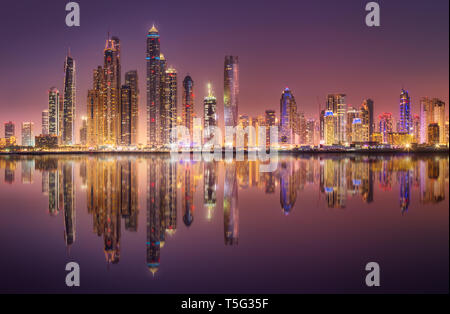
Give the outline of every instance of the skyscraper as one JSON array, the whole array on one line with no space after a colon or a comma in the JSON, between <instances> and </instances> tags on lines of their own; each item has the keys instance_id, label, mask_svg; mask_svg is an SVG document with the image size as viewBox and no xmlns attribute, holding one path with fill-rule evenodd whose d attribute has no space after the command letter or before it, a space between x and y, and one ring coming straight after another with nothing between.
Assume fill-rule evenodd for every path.
<instances>
[{"instance_id":1,"label":"skyscraper","mask_svg":"<svg viewBox=\"0 0 450 314\"><path fill-rule=\"evenodd\" d=\"M438 124L439 128L439 144L446 144L445 133L445 103L441 100L433 97L432 101L434 117L434 121L433 122Z\"/></svg>"},{"instance_id":2,"label":"skyscraper","mask_svg":"<svg viewBox=\"0 0 450 314\"><path fill-rule=\"evenodd\" d=\"M59 91L55 87L51 87L48 93L49 100L48 103L48 108L49 134L52 135L61 136L60 129L60 96Z\"/></svg>"},{"instance_id":3,"label":"skyscraper","mask_svg":"<svg viewBox=\"0 0 450 314\"><path fill-rule=\"evenodd\" d=\"M147 38L146 60L147 64L147 78L146 82L147 92L147 144L151 146L158 146L160 143L159 133L160 127L161 92L161 65L160 58L161 54L160 49L160 37L157 28L153 25L151 29L148 31Z\"/></svg>"},{"instance_id":4,"label":"skyscraper","mask_svg":"<svg viewBox=\"0 0 450 314\"><path fill-rule=\"evenodd\" d=\"M76 105L75 92L75 61L69 54L66 58L64 65L64 70L65 74L64 79L63 113L62 130L62 136L63 144L68 145L74 144L74 132L75 110Z\"/></svg>"},{"instance_id":5,"label":"skyscraper","mask_svg":"<svg viewBox=\"0 0 450 314\"><path fill-rule=\"evenodd\" d=\"M439 128L439 140L440 144L446 144L445 135L445 103L439 99L435 98L431 99L427 97L423 97L420 101L420 120L421 128L420 135L421 137L420 142L423 143L431 144L428 135L428 128L430 124L437 124Z\"/></svg>"},{"instance_id":6,"label":"skyscraper","mask_svg":"<svg viewBox=\"0 0 450 314\"><path fill-rule=\"evenodd\" d=\"M194 109L194 82L188 74L183 81L183 95L182 102L183 110L182 114L183 124L189 131L191 140L192 142L193 133L193 129L194 123L193 125Z\"/></svg>"},{"instance_id":7,"label":"skyscraper","mask_svg":"<svg viewBox=\"0 0 450 314\"><path fill-rule=\"evenodd\" d=\"M204 131L203 138L205 143L212 139L214 130L214 127L218 126L217 115L216 111L217 103L216 98L213 94L212 88L210 82L208 85L208 95L204 99Z\"/></svg>"},{"instance_id":8,"label":"skyscraper","mask_svg":"<svg viewBox=\"0 0 450 314\"><path fill-rule=\"evenodd\" d=\"M4 124L5 129L4 130L5 134L5 138L10 139L11 137L15 137L15 126L13 122L11 121L8 122Z\"/></svg>"},{"instance_id":9,"label":"skyscraper","mask_svg":"<svg viewBox=\"0 0 450 314\"><path fill-rule=\"evenodd\" d=\"M362 104L360 110L360 115L363 131L363 140L364 142L371 141L374 129L374 116L373 118L374 112L374 104L373 100L369 99L365 99Z\"/></svg>"},{"instance_id":10,"label":"skyscraper","mask_svg":"<svg viewBox=\"0 0 450 314\"><path fill-rule=\"evenodd\" d=\"M293 95L289 88L285 88L282 94L280 102L280 143L290 145L288 144L293 144L295 124L297 112L297 106Z\"/></svg>"},{"instance_id":11,"label":"skyscraper","mask_svg":"<svg viewBox=\"0 0 450 314\"><path fill-rule=\"evenodd\" d=\"M399 129L397 130L399 133L403 133L410 134L411 132L411 127L412 123L411 118L411 100L409 95L407 91L403 89L401 90L400 101L400 114Z\"/></svg>"},{"instance_id":12,"label":"skyscraper","mask_svg":"<svg viewBox=\"0 0 450 314\"><path fill-rule=\"evenodd\" d=\"M347 141L346 134L347 125L346 120L346 107L345 100L346 94L329 94L327 97L327 104L326 109L333 112L333 116L335 121L335 125L334 129L335 133L335 143L343 144Z\"/></svg>"},{"instance_id":13,"label":"skyscraper","mask_svg":"<svg viewBox=\"0 0 450 314\"><path fill-rule=\"evenodd\" d=\"M93 72L93 88L90 90L88 90L87 103L87 143L89 147L93 147L103 145L104 141L104 136L105 122L106 120L104 114L103 99L104 72L102 67L98 66Z\"/></svg>"},{"instance_id":14,"label":"skyscraper","mask_svg":"<svg viewBox=\"0 0 450 314\"><path fill-rule=\"evenodd\" d=\"M34 122L23 122L22 125L21 136L22 134L22 146L34 146L33 123Z\"/></svg>"},{"instance_id":15,"label":"skyscraper","mask_svg":"<svg viewBox=\"0 0 450 314\"><path fill-rule=\"evenodd\" d=\"M125 85L122 86L121 99L121 137L122 145L137 145L138 131L138 112L139 96L138 79L137 70L126 72L125 77Z\"/></svg>"},{"instance_id":16,"label":"skyscraper","mask_svg":"<svg viewBox=\"0 0 450 314\"><path fill-rule=\"evenodd\" d=\"M167 145L175 142L177 140L172 135L172 129L175 129L177 125L177 90L178 92L177 83L177 73L175 69L169 66L165 73L165 85L164 89L165 105L166 118L165 143Z\"/></svg>"},{"instance_id":17,"label":"skyscraper","mask_svg":"<svg viewBox=\"0 0 450 314\"><path fill-rule=\"evenodd\" d=\"M324 114L324 139L325 145L329 146L334 145L336 141L335 137L336 133L335 131L336 121L333 111L329 110L326 110Z\"/></svg>"},{"instance_id":18,"label":"skyscraper","mask_svg":"<svg viewBox=\"0 0 450 314\"><path fill-rule=\"evenodd\" d=\"M265 113L265 117L266 137L265 141L266 145L266 149L268 149L272 144L276 144L275 143L271 143L270 133L270 129L272 126L276 126L276 114L274 110L266 110ZM260 142L263 143L263 141Z\"/></svg>"},{"instance_id":19,"label":"skyscraper","mask_svg":"<svg viewBox=\"0 0 450 314\"><path fill-rule=\"evenodd\" d=\"M226 56L224 64L224 118L225 126L229 126L236 127L238 122L238 108L239 86L239 62L237 56Z\"/></svg>"},{"instance_id":20,"label":"skyscraper","mask_svg":"<svg viewBox=\"0 0 450 314\"><path fill-rule=\"evenodd\" d=\"M83 146L87 144L87 118L88 117L84 116L82 118L82 125L80 129L80 142Z\"/></svg>"},{"instance_id":21,"label":"skyscraper","mask_svg":"<svg viewBox=\"0 0 450 314\"><path fill-rule=\"evenodd\" d=\"M42 135L48 135L49 133L49 110L47 109L42 111Z\"/></svg>"},{"instance_id":22,"label":"skyscraper","mask_svg":"<svg viewBox=\"0 0 450 314\"><path fill-rule=\"evenodd\" d=\"M383 113L383 114L379 116L379 132L381 133L382 139L382 143L387 144L388 142L388 135L393 132L393 125L392 114L390 113Z\"/></svg>"},{"instance_id":23,"label":"skyscraper","mask_svg":"<svg viewBox=\"0 0 450 314\"><path fill-rule=\"evenodd\" d=\"M115 146L120 144L120 74L120 41L115 37L107 39L104 51L104 68L103 101L103 115L105 120L104 129L104 144Z\"/></svg>"}]
</instances>

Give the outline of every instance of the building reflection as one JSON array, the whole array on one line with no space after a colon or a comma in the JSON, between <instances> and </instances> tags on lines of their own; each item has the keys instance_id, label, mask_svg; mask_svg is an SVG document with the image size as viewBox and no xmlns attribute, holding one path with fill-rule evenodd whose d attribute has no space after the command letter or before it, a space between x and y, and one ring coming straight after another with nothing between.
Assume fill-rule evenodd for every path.
<instances>
[{"instance_id":1,"label":"building reflection","mask_svg":"<svg viewBox=\"0 0 450 314\"><path fill-rule=\"evenodd\" d=\"M217 195L218 173L218 167L217 162L213 161L204 162L203 166L204 168L203 172L204 176L204 186L203 193L204 191L203 200L204 207L207 213L206 215L208 220L211 220L215 209L217 204Z\"/></svg>"},{"instance_id":2,"label":"building reflection","mask_svg":"<svg viewBox=\"0 0 450 314\"><path fill-rule=\"evenodd\" d=\"M226 161L225 164L224 196L223 202L224 222L224 237L225 245L237 245L239 237L239 219L238 196L238 188L236 174L236 163L231 161Z\"/></svg>"}]
</instances>

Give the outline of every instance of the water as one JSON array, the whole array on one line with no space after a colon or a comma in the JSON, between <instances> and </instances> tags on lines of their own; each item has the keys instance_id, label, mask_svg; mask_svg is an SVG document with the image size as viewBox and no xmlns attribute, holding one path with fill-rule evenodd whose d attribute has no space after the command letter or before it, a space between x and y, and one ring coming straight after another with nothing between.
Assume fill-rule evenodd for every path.
<instances>
[{"instance_id":1,"label":"water","mask_svg":"<svg viewBox=\"0 0 450 314\"><path fill-rule=\"evenodd\" d=\"M260 173L259 162L237 161L172 161L165 155L51 155L47 156L0 156L0 251L0 292L138 292L161 293L272 293L333 292L449 292L449 159L447 155L364 156L360 155L310 155L281 157L274 173ZM65 264L71 261L78 262L81 270L81 287L71 289L65 285ZM381 288L368 288L365 284L365 264L376 261L381 266Z\"/></svg>"}]
</instances>

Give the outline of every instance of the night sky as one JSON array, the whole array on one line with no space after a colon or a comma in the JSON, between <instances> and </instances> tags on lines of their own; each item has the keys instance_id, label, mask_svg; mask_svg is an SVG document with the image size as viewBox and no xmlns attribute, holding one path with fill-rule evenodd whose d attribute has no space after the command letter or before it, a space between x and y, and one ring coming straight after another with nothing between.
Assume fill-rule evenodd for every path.
<instances>
[{"instance_id":1,"label":"night sky","mask_svg":"<svg viewBox=\"0 0 450 314\"><path fill-rule=\"evenodd\" d=\"M166 0L155 1L117 0L79 0L81 11L81 26L68 28L65 24L67 0L20 0L3 2L0 14L0 122L0 137L4 136L4 122L11 120L16 123L16 129L20 129L20 123L27 120L35 122L35 134L40 133L41 111L47 108L47 93L51 85L63 90L63 62L69 46L77 66L77 117L76 136L77 140L79 123L86 110L86 94L92 83L92 69L103 64L102 55L108 31L122 40L122 76L127 70L137 69L140 81L140 142L145 142L145 51L147 30L155 23L161 35L161 48L167 59L178 71L180 85L185 75L189 73L195 82L196 112L201 117L202 100L206 93L206 83L211 80L218 100L218 113L223 117L223 64L225 54L238 55L240 60L240 97L239 114L258 115L270 108L279 110L279 100L283 88L288 86L292 89L299 108L308 117L318 117L318 98L323 107L327 93L346 93L348 104L359 106L364 98L374 98L376 115L387 110L398 116L398 101L401 87L408 90L412 99L412 113L419 113L419 98L423 96L438 97L446 102L448 113L449 88L449 0L400 0L378 1L381 7L381 28L370 28L365 25L365 6L368 0L326 0L228 1Z\"/></svg>"}]
</instances>

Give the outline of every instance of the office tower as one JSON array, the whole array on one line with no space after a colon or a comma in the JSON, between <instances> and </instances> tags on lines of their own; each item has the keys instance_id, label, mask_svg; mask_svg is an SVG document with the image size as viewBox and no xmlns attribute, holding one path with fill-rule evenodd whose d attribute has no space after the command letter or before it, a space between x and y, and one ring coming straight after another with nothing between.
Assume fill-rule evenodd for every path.
<instances>
[{"instance_id":1,"label":"office tower","mask_svg":"<svg viewBox=\"0 0 450 314\"><path fill-rule=\"evenodd\" d=\"M75 96L76 92L75 87L75 61L70 55L66 57L64 65L64 70L65 74L64 79L63 105L62 122L62 140L63 144L68 145L74 144L74 128L75 114L76 100Z\"/></svg>"},{"instance_id":2,"label":"office tower","mask_svg":"<svg viewBox=\"0 0 450 314\"><path fill-rule=\"evenodd\" d=\"M103 140L105 145L115 146L120 144L120 74L120 41L115 37L107 39L104 51L104 80L102 96L103 100L103 115L105 120Z\"/></svg>"},{"instance_id":3,"label":"office tower","mask_svg":"<svg viewBox=\"0 0 450 314\"><path fill-rule=\"evenodd\" d=\"M445 136L445 103L439 99L433 97L432 101L433 111L434 115L433 122L438 124L439 126L439 144L444 144L446 143Z\"/></svg>"},{"instance_id":4,"label":"office tower","mask_svg":"<svg viewBox=\"0 0 450 314\"><path fill-rule=\"evenodd\" d=\"M42 135L48 135L49 133L49 110L43 110L42 113Z\"/></svg>"},{"instance_id":5,"label":"office tower","mask_svg":"<svg viewBox=\"0 0 450 314\"><path fill-rule=\"evenodd\" d=\"M403 133L410 134L411 132L411 100L409 95L407 91L403 89L401 90L400 101L400 114L399 127L397 130L398 133Z\"/></svg>"},{"instance_id":6,"label":"office tower","mask_svg":"<svg viewBox=\"0 0 450 314\"><path fill-rule=\"evenodd\" d=\"M265 113L265 119L266 133L266 137L265 141L266 145L266 149L267 149L272 145L276 143L271 143L270 132L271 127L276 126L276 115L274 110L266 110Z\"/></svg>"},{"instance_id":7,"label":"office tower","mask_svg":"<svg viewBox=\"0 0 450 314\"><path fill-rule=\"evenodd\" d=\"M306 144L307 121L305 117L304 112L301 111L296 114L296 118L294 122L294 137L291 142L293 143L291 144Z\"/></svg>"},{"instance_id":8,"label":"office tower","mask_svg":"<svg viewBox=\"0 0 450 314\"><path fill-rule=\"evenodd\" d=\"M169 67L165 72L164 98L164 108L166 121L165 125L166 129L164 131L164 144L169 145L176 142L177 138L172 134L172 130L177 128L177 123L177 76L177 72L173 67Z\"/></svg>"},{"instance_id":9,"label":"office tower","mask_svg":"<svg viewBox=\"0 0 450 314\"><path fill-rule=\"evenodd\" d=\"M382 141L383 145L388 143L388 135L393 132L393 123L392 114L390 113L383 113L383 114L379 116L379 132L381 133Z\"/></svg>"},{"instance_id":10,"label":"office tower","mask_svg":"<svg viewBox=\"0 0 450 314\"><path fill-rule=\"evenodd\" d=\"M87 143L89 147L93 147L103 145L104 141L105 119L103 107L103 96L104 74L103 68L99 65L93 72L93 88L90 90L88 90L87 101Z\"/></svg>"},{"instance_id":11,"label":"office tower","mask_svg":"<svg viewBox=\"0 0 450 314\"><path fill-rule=\"evenodd\" d=\"M335 130L336 122L335 124L336 118L335 120L334 113L330 110L326 110L324 116L324 139L325 145L330 146L335 144L335 137L336 133Z\"/></svg>"},{"instance_id":12,"label":"office tower","mask_svg":"<svg viewBox=\"0 0 450 314\"><path fill-rule=\"evenodd\" d=\"M320 139L320 143L325 143L325 110L321 110L320 112L319 121L319 125Z\"/></svg>"},{"instance_id":13,"label":"office tower","mask_svg":"<svg viewBox=\"0 0 450 314\"><path fill-rule=\"evenodd\" d=\"M413 115L412 120L412 134L414 137L414 139L415 143L419 143L420 141L421 132L420 117L419 115Z\"/></svg>"},{"instance_id":14,"label":"office tower","mask_svg":"<svg viewBox=\"0 0 450 314\"><path fill-rule=\"evenodd\" d=\"M333 116L335 120L335 142L339 144L343 144L347 142L346 133L346 127L347 129L346 120L346 107L345 100L346 94L329 94L327 97L327 102L326 109L333 112Z\"/></svg>"},{"instance_id":15,"label":"office tower","mask_svg":"<svg viewBox=\"0 0 450 314\"><path fill-rule=\"evenodd\" d=\"M239 62L237 56L226 56L224 64L224 120L225 126L230 126L234 127L237 126L238 120L238 108L239 86Z\"/></svg>"},{"instance_id":16,"label":"office tower","mask_svg":"<svg viewBox=\"0 0 450 314\"><path fill-rule=\"evenodd\" d=\"M351 139L352 143L360 143L365 141L365 134L362 122L363 121L359 118L353 118L352 123Z\"/></svg>"},{"instance_id":17,"label":"office tower","mask_svg":"<svg viewBox=\"0 0 450 314\"><path fill-rule=\"evenodd\" d=\"M80 129L80 142L83 146L87 145L87 118L88 117L84 116L82 118L82 125Z\"/></svg>"},{"instance_id":18,"label":"office tower","mask_svg":"<svg viewBox=\"0 0 450 314\"><path fill-rule=\"evenodd\" d=\"M446 143L445 138L445 103L442 101L436 98L431 99L427 97L423 97L420 101L420 109L421 139L421 143L431 144L428 135L428 125L437 123L439 127L439 141L442 145Z\"/></svg>"},{"instance_id":19,"label":"office tower","mask_svg":"<svg viewBox=\"0 0 450 314\"><path fill-rule=\"evenodd\" d=\"M360 116L362 124L364 131L363 129L364 134L363 134L365 143L366 141L371 141L374 130L374 103L372 99L365 99L362 104L360 110Z\"/></svg>"},{"instance_id":20,"label":"office tower","mask_svg":"<svg viewBox=\"0 0 450 314\"><path fill-rule=\"evenodd\" d=\"M432 123L428 125L428 133L427 135L428 139L428 144L433 145L439 144L440 142L440 128L438 123Z\"/></svg>"},{"instance_id":21,"label":"office tower","mask_svg":"<svg viewBox=\"0 0 450 314\"><path fill-rule=\"evenodd\" d=\"M193 130L194 107L194 82L189 75L184 78L183 83L183 95L182 102L183 110L182 114L183 124L189 131L191 140L192 142Z\"/></svg>"},{"instance_id":22,"label":"office tower","mask_svg":"<svg viewBox=\"0 0 450 314\"><path fill-rule=\"evenodd\" d=\"M348 107L347 113L346 116L346 123L347 121L346 130L348 144L349 143L355 142L353 138L353 133L352 135L353 129L353 125L354 119L359 118L359 111L352 107Z\"/></svg>"},{"instance_id":23,"label":"office tower","mask_svg":"<svg viewBox=\"0 0 450 314\"><path fill-rule=\"evenodd\" d=\"M11 137L15 137L15 126L13 122L11 121L8 122L4 124L5 129L4 130L6 139L10 139Z\"/></svg>"},{"instance_id":24,"label":"office tower","mask_svg":"<svg viewBox=\"0 0 450 314\"><path fill-rule=\"evenodd\" d=\"M125 83L122 87L121 92L121 131L120 129L121 143L123 145L137 145L138 127L138 105L139 99L138 78L137 71L136 70L132 71L125 72Z\"/></svg>"},{"instance_id":25,"label":"office tower","mask_svg":"<svg viewBox=\"0 0 450 314\"><path fill-rule=\"evenodd\" d=\"M280 102L280 144L293 144L294 136L294 131L297 112L297 106L293 95L289 88L285 88L282 94Z\"/></svg>"},{"instance_id":26,"label":"office tower","mask_svg":"<svg viewBox=\"0 0 450 314\"><path fill-rule=\"evenodd\" d=\"M208 95L204 99L204 124L203 128L204 130L203 137L204 143L209 142L214 136L214 132L215 132L214 128L218 126L217 115L216 111L217 107L217 102L216 98L213 93L212 88L210 83L208 83Z\"/></svg>"},{"instance_id":27,"label":"office tower","mask_svg":"<svg viewBox=\"0 0 450 314\"><path fill-rule=\"evenodd\" d=\"M147 144L151 146L159 146L160 142L159 135L160 126L161 92L161 64L160 59L161 55L160 46L160 37L158 31L154 25L147 33L147 47L146 51L147 73L147 80L146 84L147 90Z\"/></svg>"},{"instance_id":28,"label":"office tower","mask_svg":"<svg viewBox=\"0 0 450 314\"><path fill-rule=\"evenodd\" d=\"M311 146L315 145L315 120L311 119L309 119L306 123L306 139L305 144Z\"/></svg>"},{"instance_id":29,"label":"office tower","mask_svg":"<svg viewBox=\"0 0 450 314\"><path fill-rule=\"evenodd\" d=\"M22 125L21 136L22 134L22 146L34 146L34 142L33 127L34 123L32 122L23 122Z\"/></svg>"},{"instance_id":30,"label":"office tower","mask_svg":"<svg viewBox=\"0 0 450 314\"><path fill-rule=\"evenodd\" d=\"M51 87L48 93L48 99L49 125L49 134L58 136L62 135L60 132L60 96L59 91L55 87Z\"/></svg>"}]
</instances>

